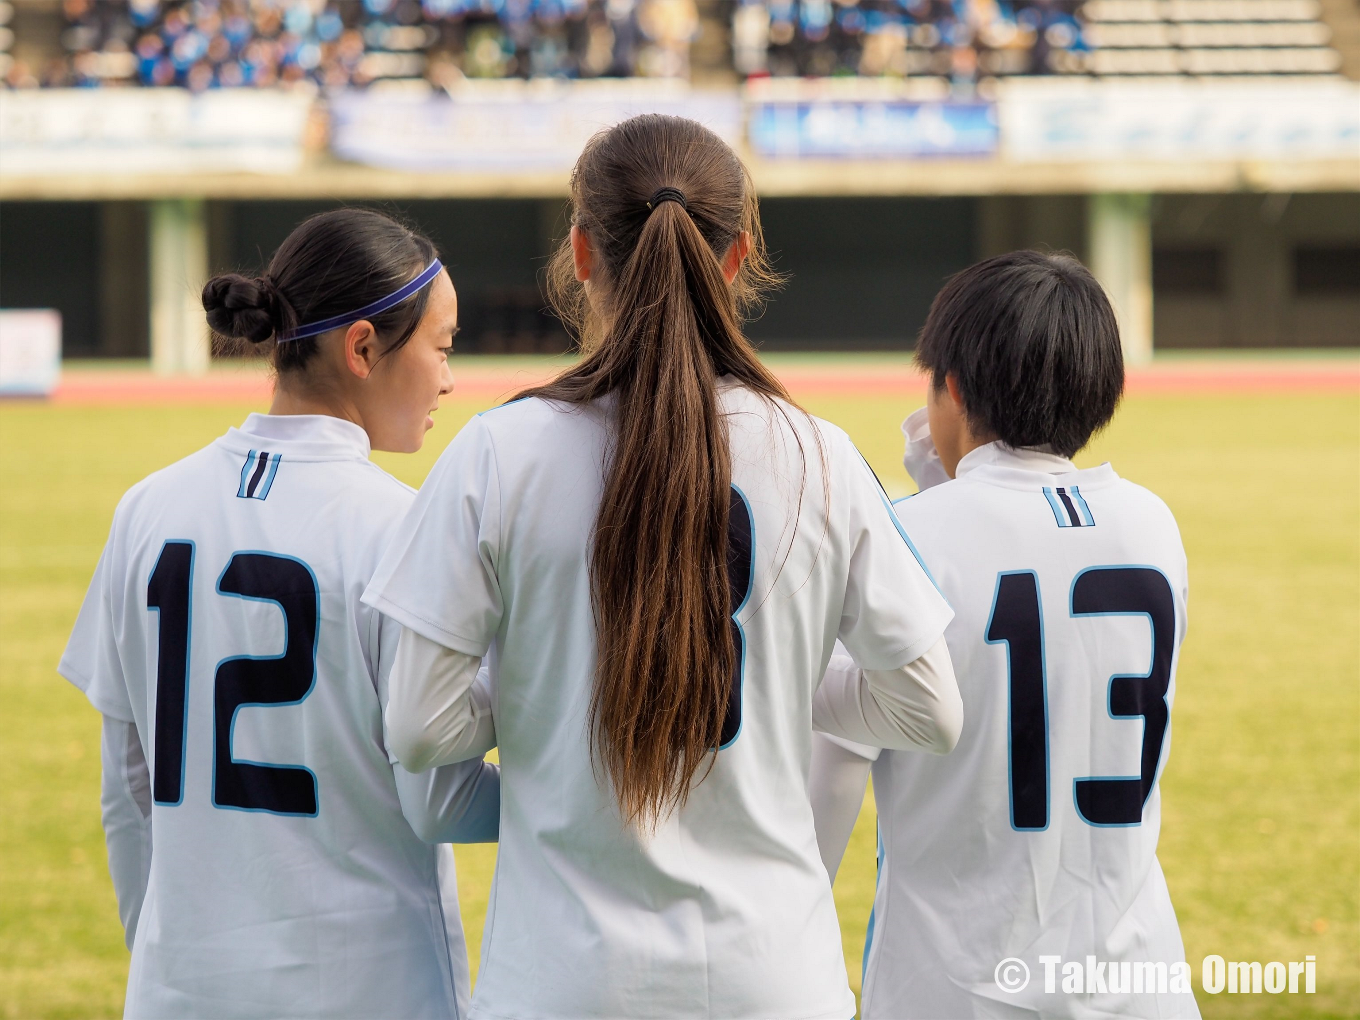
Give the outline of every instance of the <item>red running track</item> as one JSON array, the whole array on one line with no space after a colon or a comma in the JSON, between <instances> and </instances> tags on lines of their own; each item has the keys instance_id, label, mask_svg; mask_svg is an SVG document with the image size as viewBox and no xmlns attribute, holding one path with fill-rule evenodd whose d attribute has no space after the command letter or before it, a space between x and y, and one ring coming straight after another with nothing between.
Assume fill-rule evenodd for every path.
<instances>
[{"instance_id":1,"label":"red running track","mask_svg":"<svg viewBox=\"0 0 1360 1020\"><path fill-rule=\"evenodd\" d=\"M1360 392L1360 362L1347 359L1334 361L1268 361L1163 363L1128 370L1127 391L1133 394L1200 393ZM88 370L67 370L51 400L64 404L107 404L266 403L272 390L272 379L258 371L216 371L204 377L161 377L146 371ZM861 365L774 365L775 371L794 394L810 396L847 396L869 394L921 394L927 383L922 375L906 364ZM459 365L455 361L455 396L493 401L550 378L557 368Z\"/></svg>"}]
</instances>

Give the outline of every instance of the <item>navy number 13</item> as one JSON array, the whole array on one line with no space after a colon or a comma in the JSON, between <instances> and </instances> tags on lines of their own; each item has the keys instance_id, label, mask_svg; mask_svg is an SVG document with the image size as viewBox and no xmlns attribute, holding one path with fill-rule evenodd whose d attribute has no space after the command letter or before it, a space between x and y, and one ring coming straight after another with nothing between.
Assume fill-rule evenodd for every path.
<instances>
[{"instance_id":1,"label":"navy number 13","mask_svg":"<svg viewBox=\"0 0 1360 1020\"><path fill-rule=\"evenodd\" d=\"M1108 711L1115 718L1142 718L1144 722L1139 775L1124 777L1087 777L1074 779L1074 800L1081 819L1095 826L1138 825L1154 782L1169 719L1166 697L1174 648L1175 614L1172 591L1164 574L1152 567L1112 566L1082 570L1071 587L1071 616L1140 615L1149 618L1152 640L1152 662L1147 675L1114 675L1108 681ZM1009 675L1009 777L1012 826L1018 830L1044 830L1049 822L1049 766L1047 704L1042 616L1036 574L1028 571L1000 574L986 636L987 642L1007 644Z\"/></svg>"}]
</instances>

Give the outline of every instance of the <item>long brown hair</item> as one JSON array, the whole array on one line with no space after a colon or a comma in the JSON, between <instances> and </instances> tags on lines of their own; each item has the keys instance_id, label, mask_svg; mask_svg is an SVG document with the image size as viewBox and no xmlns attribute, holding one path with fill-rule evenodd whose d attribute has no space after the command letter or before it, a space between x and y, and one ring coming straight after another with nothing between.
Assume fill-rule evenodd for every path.
<instances>
[{"instance_id":1,"label":"long brown hair","mask_svg":"<svg viewBox=\"0 0 1360 1020\"><path fill-rule=\"evenodd\" d=\"M548 291L555 309L582 340L582 360L550 383L521 393L580 405L614 394L611 445L589 561L597 639L597 662L590 712L591 758L608 773L623 816L631 823L653 823L685 801L695 776L717 749L736 669L727 568L730 477L728 434L715 389L718 376L727 375L760 395L791 402L781 383L762 365L742 331L743 316L776 279L765 255L755 196L745 169L732 149L700 124L676 117L643 114L593 137L577 163L571 179L572 223L585 234L593 250L589 294L575 279L570 244L562 243L549 266ZM732 285L724 277L721 261L745 231L752 248ZM661 189L677 189L684 201L652 201Z\"/></svg>"}]
</instances>

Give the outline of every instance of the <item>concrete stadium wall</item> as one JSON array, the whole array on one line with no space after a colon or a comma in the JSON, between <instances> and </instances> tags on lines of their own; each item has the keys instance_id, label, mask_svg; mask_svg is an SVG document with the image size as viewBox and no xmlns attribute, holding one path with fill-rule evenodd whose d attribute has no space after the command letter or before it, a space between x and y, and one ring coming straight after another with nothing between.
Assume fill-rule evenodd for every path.
<instances>
[{"instance_id":1,"label":"concrete stadium wall","mask_svg":"<svg viewBox=\"0 0 1360 1020\"><path fill-rule=\"evenodd\" d=\"M1161 347L1360 346L1360 194L1342 194L1302 194L1168 195L1157 198L1153 211L1155 309L1154 330Z\"/></svg>"},{"instance_id":2,"label":"concrete stadium wall","mask_svg":"<svg viewBox=\"0 0 1360 1020\"><path fill-rule=\"evenodd\" d=\"M1360 346L1360 193L1264 194L1169 194L1152 196L1151 209L1154 338L1158 349ZM989 196L978 199L977 255L983 257L1025 246L1065 250L1087 259L1087 201L1085 196Z\"/></svg>"},{"instance_id":3,"label":"concrete stadium wall","mask_svg":"<svg viewBox=\"0 0 1360 1020\"><path fill-rule=\"evenodd\" d=\"M769 250L788 281L749 331L765 349L907 349L923 321L931 299L947 276L980 257L1022 247L1044 247L1088 257L1089 201L1083 194L962 198L771 198L761 204ZM1151 206L1154 336L1157 347L1360 346L1360 194L1154 195ZM56 308L62 312L67 356L147 357L149 343L147 204L140 202L7 202L0 203L0 306ZM556 199L442 199L370 204L402 216L437 241L461 293L462 348L490 352L551 352L568 345L559 323L544 313L538 274L566 225L563 202ZM258 271L295 224L333 201L218 201L207 205L208 263L211 271Z\"/></svg>"},{"instance_id":4,"label":"concrete stadium wall","mask_svg":"<svg viewBox=\"0 0 1360 1020\"><path fill-rule=\"evenodd\" d=\"M934 296L948 277L974 261L975 200L967 198L920 199L882 198L820 199L768 199L761 203L762 223L776 269L787 276L786 286L772 295L765 313L749 327L749 335L768 350L825 349L906 349L912 346Z\"/></svg>"}]
</instances>

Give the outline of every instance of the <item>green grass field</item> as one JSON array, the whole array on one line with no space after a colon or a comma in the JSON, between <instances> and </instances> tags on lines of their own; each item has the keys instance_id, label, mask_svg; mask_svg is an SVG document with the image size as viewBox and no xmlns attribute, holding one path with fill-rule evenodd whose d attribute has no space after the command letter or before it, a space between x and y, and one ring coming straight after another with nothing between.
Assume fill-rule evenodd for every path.
<instances>
[{"instance_id":1,"label":"green grass field","mask_svg":"<svg viewBox=\"0 0 1360 1020\"><path fill-rule=\"evenodd\" d=\"M1111 428L1078 461L1112 460L1120 472L1162 494L1180 519L1191 566L1190 630L1180 667L1171 758L1165 770L1161 857L1179 914L1199 1000L1206 1017L1360 1017L1360 427L1360 398L1353 394L1146 396L1128 400ZM10 1018L120 1016L127 961L105 864L98 800L99 726L96 712L54 670L121 493L141 476L203 445L253 409L245 406L88 407L0 404L0 697L0 1015ZM809 398L807 407L847 428L895 496L913 491L900 463L899 422L920 398ZM1240 960L1298 960L1317 955L1316 996L1211 996L1200 993L1199 962L1209 952ZM858 989L864 929L874 886L872 804L861 818L836 888L851 982ZM459 849L460 886L475 966L495 847ZM421 455L377 458L402 479L417 485L454 432L479 406L455 398L447 402Z\"/></svg>"}]
</instances>

